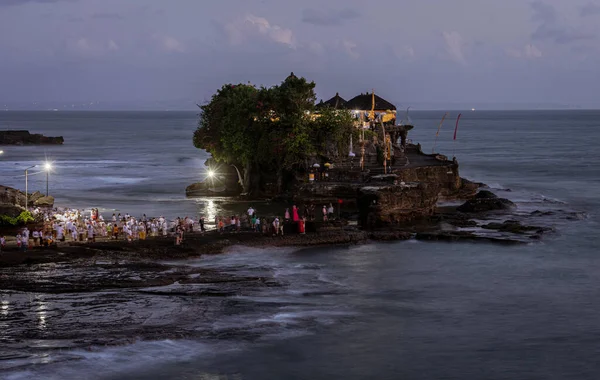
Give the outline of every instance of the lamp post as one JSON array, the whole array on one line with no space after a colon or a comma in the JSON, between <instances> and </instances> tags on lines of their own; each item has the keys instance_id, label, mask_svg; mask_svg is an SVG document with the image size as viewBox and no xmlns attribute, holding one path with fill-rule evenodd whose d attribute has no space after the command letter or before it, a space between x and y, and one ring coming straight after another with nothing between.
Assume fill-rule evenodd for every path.
<instances>
[{"instance_id":1,"label":"lamp post","mask_svg":"<svg viewBox=\"0 0 600 380\"><path fill-rule=\"evenodd\" d=\"M28 209L28 170L37 166L36 164L25 169L25 208Z\"/></svg>"},{"instance_id":2,"label":"lamp post","mask_svg":"<svg viewBox=\"0 0 600 380\"><path fill-rule=\"evenodd\" d=\"M44 166L46 173L46 198L49 194L49 172L50 172L52 168L52 164L50 162L46 162Z\"/></svg>"}]
</instances>

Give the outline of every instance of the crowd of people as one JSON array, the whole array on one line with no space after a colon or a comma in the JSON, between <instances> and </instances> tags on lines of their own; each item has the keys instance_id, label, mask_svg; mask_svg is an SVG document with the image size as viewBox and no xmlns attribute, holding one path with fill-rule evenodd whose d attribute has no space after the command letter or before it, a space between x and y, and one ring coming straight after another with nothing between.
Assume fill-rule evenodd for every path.
<instances>
[{"instance_id":1,"label":"crowd of people","mask_svg":"<svg viewBox=\"0 0 600 380\"><path fill-rule=\"evenodd\" d=\"M76 209L59 209L42 211L34 209L34 214L44 221L38 227L31 230L26 227L19 231L15 239L18 250L27 251L29 247L45 246L51 246L58 242L95 242L98 237L108 240L123 240L130 242L137 240L145 240L149 237L168 236L175 236L175 244L180 244L183 238L183 233L193 231L197 222L188 217L183 218L179 217L171 221L162 216L155 218L149 218L144 214L140 219L127 214L113 214L111 218L105 219L100 213L98 209L94 208L89 213ZM2 236L1 240L3 249L6 243L6 238ZM204 231L203 219L200 224Z\"/></svg>"},{"instance_id":2,"label":"crowd of people","mask_svg":"<svg viewBox=\"0 0 600 380\"><path fill-rule=\"evenodd\" d=\"M230 217L216 216L215 221L216 228L220 233L229 232L253 231L267 235L277 236L284 234L284 226L290 226L291 230L297 233L304 234L306 222L308 221L312 222L316 220L316 208L314 204L305 205L301 208L293 205L291 210L286 208L282 218L276 216L268 218L264 217L259 217L256 210L251 205L244 215L234 215ZM334 207L330 202L329 206L325 205L321 208L322 217L322 221L334 220Z\"/></svg>"},{"instance_id":3,"label":"crowd of people","mask_svg":"<svg viewBox=\"0 0 600 380\"><path fill-rule=\"evenodd\" d=\"M123 240L129 242L140 240L145 240L149 237L170 236L174 237L176 245L180 245L184 237L184 233L197 231L202 233L206 232L205 218L201 215L197 222L193 219L188 217L182 218L178 217L171 221L162 216L155 218L148 218L145 213L139 218L134 217L129 214L113 213L111 218L105 219L96 207L87 212L76 209L33 210L33 214L43 219L43 223L37 228L23 228L16 236L16 245L22 251L26 251L31 247L42 246L46 247L54 245L58 242L95 242L97 238L109 240ZM300 208L293 204L292 209L286 208L282 218L278 216L268 218L264 217L259 217L257 212L251 205L244 215L234 215L230 217L215 216L215 229L220 233L231 232L252 231L268 236L282 236L286 225L288 231L304 234L306 221L316 221L316 208L313 203ZM330 202L329 206L323 205L321 212L323 221L334 219L334 207ZM0 253L6 244L5 236L0 236Z\"/></svg>"}]
</instances>

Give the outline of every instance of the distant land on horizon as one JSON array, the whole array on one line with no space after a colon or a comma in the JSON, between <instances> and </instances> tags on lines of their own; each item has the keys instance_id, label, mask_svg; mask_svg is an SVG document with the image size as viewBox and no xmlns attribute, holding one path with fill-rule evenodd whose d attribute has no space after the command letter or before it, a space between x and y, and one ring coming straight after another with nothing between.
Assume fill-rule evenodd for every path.
<instances>
[{"instance_id":1,"label":"distant land on horizon","mask_svg":"<svg viewBox=\"0 0 600 380\"><path fill-rule=\"evenodd\" d=\"M104 102L100 101L80 102L54 102L50 101L44 102L0 102L0 111L198 111L197 105L205 102L185 100L175 101L134 102ZM422 102L395 102L399 113L410 106L411 111L433 111L466 110L497 111L524 110L595 110L600 109L600 104L580 104L574 105L554 103L495 103L475 102L471 103L463 102L450 103Z\"/></svg>"}]
</instances>

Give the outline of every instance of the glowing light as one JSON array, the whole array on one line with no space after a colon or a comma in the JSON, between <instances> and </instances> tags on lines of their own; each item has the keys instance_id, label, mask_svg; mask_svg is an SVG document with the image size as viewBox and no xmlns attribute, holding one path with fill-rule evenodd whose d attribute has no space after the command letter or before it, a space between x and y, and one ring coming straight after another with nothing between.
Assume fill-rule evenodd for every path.
<instances>
[{"instance_id":1,"label":"glowing light","mask_svg":"<svg viewBox=\"0 0 600 380\"><path fill-rule=\"evenodd\" d=\"M207 174L209 178L213 178L215 176L215 172L211 170L210 169L207 173Z\"/></svg>"},{"instance_id":2,"label":"glowing light","mask_svg":"<svg viewBox=\"0 0 600 380\"><path fill-rule=\"evenodd\" d=\"M46 162L44 165L44 169L47 171L51 171L52 169L52 164L50 162Z\"/></svg>"},{"instance_id":3,"label":"glowing light","mask_svg":"<svg viewBox=\"0 0 600 380\"><path fill-rule=\"evenodd\" d=\"M0 155L1 155L5 152L3 150L0 150Z\"/></svg>"}]
</instances>

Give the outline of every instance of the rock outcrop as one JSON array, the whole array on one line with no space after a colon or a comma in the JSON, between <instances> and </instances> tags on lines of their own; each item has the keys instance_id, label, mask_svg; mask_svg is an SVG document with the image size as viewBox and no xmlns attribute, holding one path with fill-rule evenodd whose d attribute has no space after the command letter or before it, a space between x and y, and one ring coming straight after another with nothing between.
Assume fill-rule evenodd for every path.
<instances>
[{"instance_id":1,"label":"rock outcrop","mask_svg":"<svg viewBox=\"0 0 600 380\"><path fill-rule=\"evenodd\" d=\"M0 205L5 206L16 206L23 211L26 200L25 193L17 189L0 185ZM51 208L54 204L54 199L52 196L46 197L38 191L28 195L27 202L29 207L35 207Z\"/></svg>"},{"instance_id":2,"label":"rock outcrop","mask_svg":"<svg viewBox=\"0 0 600 380\"><path fill-rule=\"evenodd\" d=\"M52 208L54 204L54 197L50 196L43 196L34 201L33 205L37 207L48 208Z\"/></svg>"},{"instance_id":3,"label":"rock outcrop","mask_svg":"<svg viewBox=\"0 0 600 380\"><path fill-rule=\"evenodd\" d=\"M374 186L361 187L358 191L357 202L359 213L359 220L362 228L371 229L386 226L406 223L418 219L430 216L434 213L440 190L440 187L430 183L411 183L402 185Z\"/></svg>"},{"instance_id":4,"label":"rock outcrop","mask_svg":"<svg viewBox=\"0 0 600 380\"><path fill-rule=\"evenodd\" d=\"M18 217L24 210L24 209L18 206L7 204L0 204L0 215L4 215L13 218Z\"/></svg>"},{"instance_id":5,"label":"rock outcrop","mask_svg":"<svg viewBox=\"0 0 600 380\"><path fill-rule=\"evenodd\" d=\"M467 213L477 213L495 211L507 211L516 208L516 205L508 199L500 198L491 192L486 190L482 190L475 195L476 196L457 208L457 211Z\"/></svg>"},{"instance_id":6,"label":"rock outcrop","mask_svg":"<svg viewBox=\"0 0 600 380\"><path fill-rule=\"evenodd\" d=\"M24 130L9 130L7 131L0 131L0 145L61 145L64 143L64 139L62 136L58 137L48 137L41 134L32 134L28 131Z\"/></svg>"}]
</instances>

